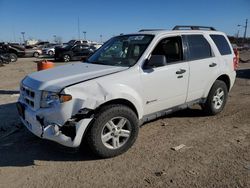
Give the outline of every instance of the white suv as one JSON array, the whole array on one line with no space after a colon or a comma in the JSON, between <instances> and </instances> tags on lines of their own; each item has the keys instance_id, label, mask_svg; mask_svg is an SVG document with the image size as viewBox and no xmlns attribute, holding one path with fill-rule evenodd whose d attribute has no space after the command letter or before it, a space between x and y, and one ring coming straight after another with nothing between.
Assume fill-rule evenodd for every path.
<instances>
[{"instance_id":1,"label":"white suv","mask_svg":"<svg viewBox=\"0 0 250 188\"><path fill-rule=\"evenodd\" d=\"M22 80L20 88L20 96L17 106L23 124L33 133L39 137L57 142L65 146L72 147L80 146L82 139L86 138L93 151L101 157L110 157L118 155L128 150L133 144L137 138L139 127L142 123L149 121L177 110L182 109L194 104L200 104L207 114L214 115L222 111L227 100L228 94L234 83L236 74L235 70L237 61L228 39L224 33L216 31L212 28L208 28L193 26L183 28L178 26L171 31L161 30L142 30L136 33L117 36L110 39L85 62L64 65L51 69L30 74Z\"/></svg>"}]
</instances>

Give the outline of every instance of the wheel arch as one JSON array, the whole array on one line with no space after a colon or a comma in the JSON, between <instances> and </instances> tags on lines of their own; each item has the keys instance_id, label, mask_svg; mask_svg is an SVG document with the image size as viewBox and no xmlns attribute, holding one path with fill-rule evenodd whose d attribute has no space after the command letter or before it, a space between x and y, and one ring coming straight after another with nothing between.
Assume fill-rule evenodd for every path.
<instances>
[{"instance_id":1,"label":"wheel arch","mask_svg":"<svg viewBox=\"0 0 250 188\"><path fill-rule=\"evenodd\" d=\"M119 104L124 105L128 107L133 110L138 118L139 118L140 115L139 114L138 110L137 110L135 105L130 101L126 99L120 98L116 98L118 99L113 99L103 103L97 107L97 108L90 112L90 116L91 114L95 114L97 113L105 106L115 104ZM83 141L86 137L92 126L95 120L96 119L92 119L92 120L88 125L85 130L81 138L81 144L85 143Z\"/></svg>"},{"instance_id":2,"label":"wheel arch","mask_svg":"<svg viewBox=\"0 0 250 188\"><path fill-rule=\"evenodd\" d=\"M225 74L224 74L220 76L215 80L218 80L223 81L226 85L229 92L231 85L229 76Z\"/></svg>"},{"instance_id":3,"label":"wheel arch","mask_svg":"<svg viewBox=\"0 0 250 188\"><path fill-rule=\"evenodd\" d=\"M97 111L103 107L104 106L114 104L119 104L124 105L132 109L135 113L138 118L139 116L138 110L137 110L135 105L130 101L126 99L120 98L116 98L118 99L113 99L104 103L99 106L96 110Z\"/></svg>"},{"instance_id":4,"label":"wheel arch","mask_svg":"<svg viewBox=\"0 0 250 188\"><path fill-rule=\"evenodd\" d=\"M231 87L231 83L230 78L227 74L222 74L216 78L207 88L205 91L203 98L206 98L208 95L210 91L213 86L215 81L218 80L222 81L226 84L228 91L229 91Z\"/></svg>"}]
</instances>

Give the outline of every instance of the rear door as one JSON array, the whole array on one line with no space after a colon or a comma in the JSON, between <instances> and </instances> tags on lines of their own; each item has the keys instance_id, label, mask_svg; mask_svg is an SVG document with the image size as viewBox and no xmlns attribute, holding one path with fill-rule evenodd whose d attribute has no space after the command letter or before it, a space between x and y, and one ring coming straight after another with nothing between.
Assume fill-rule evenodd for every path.
<instances>
[{"instance_id":1,"label":"rear door","mask_svg":"<svg viewBox=\"0 0 250 188\"><path fill-rule=\"evenodd\" d=\"M215 57L210 44L204 35L200 34L192 34L188 35L184 35L183 37L187 46L187 59L189 63L189 67L190 71L188 91L187 102L193 101L197 99L203 98L206 90L217 77L219 73L219 63L217 58Z\"/></svg>"}]
</instances>

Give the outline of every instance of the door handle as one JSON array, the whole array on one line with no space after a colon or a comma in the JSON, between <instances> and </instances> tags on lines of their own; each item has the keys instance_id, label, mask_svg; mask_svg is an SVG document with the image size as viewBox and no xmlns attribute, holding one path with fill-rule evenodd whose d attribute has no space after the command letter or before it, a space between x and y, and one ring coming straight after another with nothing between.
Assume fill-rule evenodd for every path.
<instances>
[{"instance_id":1,"label":"door handle","mask_svg":"<svg viewBox=\"0 0 250 188\"><path fill-rule=\"evenodd\" d=\"M218 64L214 63L212 63L208 65L210 66L208 67L214 67Z\"/></svg>"},{"instance_id":2,"label":"door handle","mask_svg":"<svg viewBox=\"0 0 250 188\"><path fill-rule=\"evenodd\" d=\"M176 71L176 74L182 74L186 72L186 70L185 69L181 69L178 71Z\"/></svg>"}]
</instances>

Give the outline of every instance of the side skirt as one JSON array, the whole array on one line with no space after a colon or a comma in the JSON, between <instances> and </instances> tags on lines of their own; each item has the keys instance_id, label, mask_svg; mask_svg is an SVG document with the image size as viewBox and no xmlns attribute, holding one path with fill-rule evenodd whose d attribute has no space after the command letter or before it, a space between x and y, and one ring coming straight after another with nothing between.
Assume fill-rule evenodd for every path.
<instances>
[{"instance_id":1,"label":"side skirt","mask_svg":"<svg viewBox=\"0 0 250 188\"><path fill-rule=\"evenodd\" d=\"M192 106L196 104L200 104L205 103L206 99L204 98L200 98L202 99L196 99L198 100L191 101L187 103L182 104L177 106L166 109L156 112L143 116L141 120L140 121L140 126L141 126L145 123L161 117L164 116L165 116L174 112L185 109Z\"/></svg>"}]
</instances>

